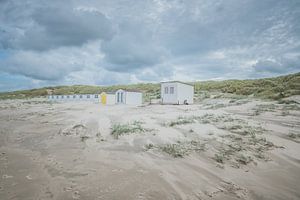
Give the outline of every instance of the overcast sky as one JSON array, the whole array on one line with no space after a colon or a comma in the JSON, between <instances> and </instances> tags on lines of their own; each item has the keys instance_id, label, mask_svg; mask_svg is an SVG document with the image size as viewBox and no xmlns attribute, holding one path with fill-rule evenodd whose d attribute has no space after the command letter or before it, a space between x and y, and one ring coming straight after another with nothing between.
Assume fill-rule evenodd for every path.
<instances>
[{"instance_id":1,"label":"overcast sky","mask_svg":"<svg viewBox=\"0 0 300 200\"><path fill-rule=\"evenodd\" d=\"M300 71L300 0L62 0L0 0L0 91L23 89L53 85L88 84L104 85L173 80L191 81L198 80L218 80L235 78L240 79L276 76Z\"/></svg>"}]
</instances>

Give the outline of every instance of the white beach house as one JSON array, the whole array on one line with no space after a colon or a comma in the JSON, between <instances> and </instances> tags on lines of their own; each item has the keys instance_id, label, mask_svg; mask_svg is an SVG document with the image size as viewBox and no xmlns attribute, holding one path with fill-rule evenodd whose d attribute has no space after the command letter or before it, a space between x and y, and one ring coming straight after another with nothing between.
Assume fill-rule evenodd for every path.
<instances>
[{"instance_id":1,"label":"white beach house","mask_svg":"<svg viewBox=\"0 0 300 200\"><path fill-rule=\"evenodd\" d=\"M126 90L120 89L116 91L115 96L115 100L116 104L136 105L142 105L142 92L141 92L137 90Z\"/></svg>"},{"instance_id":2,"label":"white beach house","mask_svg":"<svg viewBox=\"0 0 300 200\"><path fill-rule=\"evenodd\" d=\"M162 104L193 104L194 92L194 86L190 84L185 83L178 81L170 81L166 82L161 82L161 100Z\"/></svg>"}]
</instances>

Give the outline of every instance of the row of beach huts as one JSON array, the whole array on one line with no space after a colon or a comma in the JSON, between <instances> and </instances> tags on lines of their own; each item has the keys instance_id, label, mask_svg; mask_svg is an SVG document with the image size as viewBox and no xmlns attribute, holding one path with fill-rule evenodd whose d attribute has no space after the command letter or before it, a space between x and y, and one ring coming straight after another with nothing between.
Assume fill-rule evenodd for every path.
<instances>
[{"instance_id":1,"label":"row of beach huts","mask_svg":"<svg viewBox=\"0 0 300 200\"><path fill-rule=\"evenodd\" d=\"M105 105L123 104L130 105L142 105L143 101L143 92L136 90L119 89L119 90L107 92L103 92L99 94L83 94L49 95L47 100L54 101L85 101L100 102ZM160 103L165 104L193 104L194 92L194 86L190 84L185 83L178 81L170 81L166 82L161 82L161 96Z\"/></svg>"}]
</instances>

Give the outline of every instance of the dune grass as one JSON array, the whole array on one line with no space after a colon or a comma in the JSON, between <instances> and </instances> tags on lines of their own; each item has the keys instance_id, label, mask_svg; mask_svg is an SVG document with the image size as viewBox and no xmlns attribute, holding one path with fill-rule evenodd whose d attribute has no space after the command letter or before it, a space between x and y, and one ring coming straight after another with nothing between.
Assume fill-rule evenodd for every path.
<instances>
[{"instance_id":1,"label":"dune grass","mask_svg":"<svg viewBox=\"0 0 300 200\"><path fill-rule=\"evenodd\" d=\"M111 128L111 134L115 139L119 139L120 136L132 133L141 133L146 132L151 130L145 128L142 126L143 122L139 121L135 121L131 123L121 124L114 124Z\"/></svg>"}]
</instances>

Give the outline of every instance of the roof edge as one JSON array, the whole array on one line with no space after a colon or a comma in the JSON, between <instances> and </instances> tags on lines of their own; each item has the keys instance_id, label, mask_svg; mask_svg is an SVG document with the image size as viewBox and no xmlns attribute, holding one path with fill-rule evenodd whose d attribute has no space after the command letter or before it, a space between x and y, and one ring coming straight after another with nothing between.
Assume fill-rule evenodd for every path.
<instances>
[{"instance_id":1,"label":"roof edge","mask_svg":"<svg viewBox=\"0 0 300 200\"><path fill-rule=\"evenodd\" d=\"M165 83L179 83L192 86L194 87L194 85L192 84L187 83L180 81L164 81L159 83L162 83L160 84Z\"/></svg>"}]
</instances>

